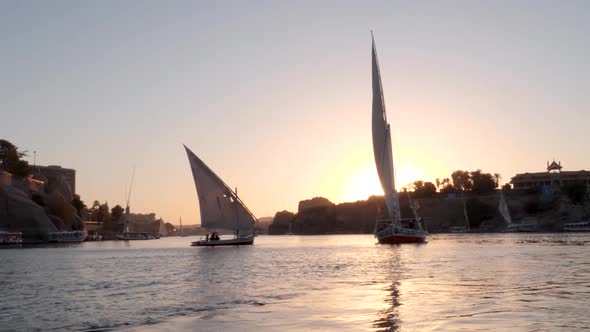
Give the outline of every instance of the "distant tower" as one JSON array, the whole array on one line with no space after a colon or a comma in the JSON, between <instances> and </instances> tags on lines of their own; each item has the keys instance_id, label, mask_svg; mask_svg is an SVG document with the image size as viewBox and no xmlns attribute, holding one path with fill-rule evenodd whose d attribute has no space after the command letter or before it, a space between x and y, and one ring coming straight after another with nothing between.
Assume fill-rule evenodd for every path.
<instances>
[{"instance_id":1,"label":"distant tower","mask_svg":"<svg viewBox=\"0 0 590 332\"><path fill-rule=\"evenodd\" d=\"M557 173L561 172L562 167L563 168L560 161L556 163L554 159L553 159L552 163L549 163L547 160L547 171L551 173L552 172Z\"/></svg>"},{"instance_id":2,"label":"distant tower","mask_svg":"<svg viewBox=\"0 0 590 332\"><path fill-rule=\"evenodd\" d=\"M562 185L560 177L561 169L563 168L561 165L561 161L557 162L556 163L554 159L553 160L550 164L547 160L547 172L550 174L551 178L550 183L545 183L546 186L550 184L550 185L554 187L558 187Z\"/></svg>"}]
</instances>

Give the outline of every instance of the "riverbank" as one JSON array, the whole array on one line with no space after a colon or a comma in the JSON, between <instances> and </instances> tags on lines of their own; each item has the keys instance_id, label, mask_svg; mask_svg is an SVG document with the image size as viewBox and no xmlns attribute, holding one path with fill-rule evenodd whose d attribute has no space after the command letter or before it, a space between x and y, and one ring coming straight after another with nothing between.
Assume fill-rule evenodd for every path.
<instances>
[{"instance_id":1,"label":"riverbank","mask_svg":"<svg viewBox=\"0 0 590 332\"><path fill-rule=\"evenodd\" d=\"M378 211L383 209L384 203L382 196L373 196L366 200L349 203L333 204L322 198L322 205L299 210L297 214L284 211L278 212L269 228L269 233L274 235L285 234L319 235L324 234L372 234ZM490 233L503 232L507 224L499 212L500 190L486 195L467 195L463 197L455 195L445 195L438 193L433 198L417 198L418 213L423 218L430 233L447 233L454 227L465 226L465 206L472 232ZM513 190L503 192L514 223L526 222L535 223L537 232L562 232L564 223L578 222L590 219L590 203L587 199L581 204L574 204L564 195L557 194L548 196L520 191ZM406 195L400 195L400 201L402 216L411 217L412 213Z\"/></svg>"}]
</instances>

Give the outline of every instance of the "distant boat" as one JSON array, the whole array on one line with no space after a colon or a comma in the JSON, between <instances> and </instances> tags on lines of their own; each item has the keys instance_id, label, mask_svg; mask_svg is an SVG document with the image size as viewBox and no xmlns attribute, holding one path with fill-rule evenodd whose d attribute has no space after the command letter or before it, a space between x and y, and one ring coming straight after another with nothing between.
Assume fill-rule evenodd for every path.
<instances>
[{"instance_id":1,"label":"distant boat","mask_svg":"<svg viewBox=\"0 0 590 332\"><path fill-rule=\"evenodd\" d=\"M3 229L0 229L0 248L10 248L17 247L21 246L23 242L22 233L23 232Z\"/></svg>"},{"instance_id":2,"label":"distant boat","mask_svg":"<svg viewBox=\"0 0 590 332\"><path fill-rule=\"evenodd\" d=\"M449 227L449 232L452 233L466 233L470 232L470 224L468 214L467 212L465 199L463 195L462 196L462 202L464 218L465 225L463 226L455 226Z\"/></svg>"},{"instance_id":3,"label":"distant boat","mask_svg":"<svg viewBox=\"0 0 590 332\"><path fill-rule=\"evenodd\" d=\"M239 198L236 191L232 191L210 168L189 149L185 145L185 148L190 164L197 193L200 209L201 223L201 227L205 228L212 231L223 230L230 230L234 231L234 239L204 240L192 242L190 246L212 246L235 245L249 245L253 244L254 238L254 225L257 220L251 212Z\"/></svg>"},{"instance_id":4,"label":"distant boat","mask_svg":"<svg viewBox=\"0 0 590 332\"><path fill-rule=\"evenodd\" d=\"M85 231L77 230L75 231L64 231L48 232L48 242L56 243L61 242L83 242L86 237Z\"/></svg>"},{"instance_id":5,"label":"distant boat","mask_svg":"<svg viewBox=\"0 0 590 332\"><path fill-rule=\"evenodd\" d=\"M569 223L565 223L564 226L564 231L567 232L590 232L590 221L582 221L584 222Z\"/></svg>"},{"instance_id":6,"label":"distant boat","mask_svg":"<svg viewBox=\"0 0 590 332\"><path fill-rule=\"evenodd\" d=\"M130 219L130 197L134 178L135 168L134 166L132 174L128 193L127 198L125 212L124 227L123 232L117 235L117 239L125 241L140 240L146 240L159 239L160 235L155 233L143 232L131 232L130 229L131 220Z\"/></svg>"},{"instance_id":7,"label":"distant boat","mask_svg":"<svg viewBox=\"0 0 590 332\"><path fill-rule=\"evenodd\" d=\"M372 129L373 147L376 166L379 177L384 193L385 203L390 216L377 219L374 233L377 238L379 243L394 244L403 243L416 243L425 242L428 235L424 228L422 219L418 217L414 204L410 201L410 205L414 214L413 218L401 219L398 194L395 189L395 182L390 126L387 121L382 85L374 38L372 38L372 84L373 94L372 117Z\"/></svg>"},{"instance_id":8,"label":"distant boat","mask_svg":"<svg viewBox=\"0 0 590 332\"><path fill-rule=\"evenodd\" d=\"M502 191L500 191L500 197L498 209L501 215L507 224L506 229L505 227L504 232L534 232L537 226L535 221L533 222L526 218L521 221L521 223L513 223L506 201L504 195Z\"/></svg>"}]
</instances>

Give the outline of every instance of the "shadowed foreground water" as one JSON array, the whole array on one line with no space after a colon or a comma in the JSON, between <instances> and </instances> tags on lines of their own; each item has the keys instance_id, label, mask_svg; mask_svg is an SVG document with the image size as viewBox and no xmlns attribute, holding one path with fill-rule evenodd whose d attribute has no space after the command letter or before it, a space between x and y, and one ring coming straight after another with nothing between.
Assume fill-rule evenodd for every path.
<instances>
[{"instance_id":1,"label":"shadowed foreground water","mask_svg":"<svg viewBox=\"0 0 590 332\"><path fill-rule=\"evenodd\" d=\"M370 235L298 236L261 236L256 238L255 245L242 247L193 248L187 246L193 238L169 238L151 241L82 243L61 247L10 249L0 250L0 330L165 330L169 331L248 330L288 330L465 331L515 330L530 331L576 330L590 327L587 305L590 294L590 234L500 234L496 235L433 235L427 245L378 246Z\"/></svg>"}]
</instances>

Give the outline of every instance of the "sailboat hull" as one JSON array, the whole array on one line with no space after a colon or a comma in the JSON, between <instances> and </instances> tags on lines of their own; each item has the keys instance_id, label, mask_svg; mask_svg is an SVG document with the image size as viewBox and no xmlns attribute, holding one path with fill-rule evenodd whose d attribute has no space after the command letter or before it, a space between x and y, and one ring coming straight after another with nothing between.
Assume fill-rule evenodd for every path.
<instances>
[{"instance_id":1,"label":"sailboat hull","mask_svg":"<svg viewBox=\"0 0 590 332\"><path fill-rule=\"evenodd\" d=\"M377 238L379 243L384 244L393 244L416 243L425 243L427 240L428 232L420 230L408 228L400 227L389 227L376 233L375 235Z\"/></svg>"},{"instance_id":2,"label":"sailboat hull","mask_svg":"<svg viewBox=\"0 0 590 332\"><path fill-rule=\"evenodd\" d=\"M247 237L243 237L231 239L219 240L213 240L215 241L207 240L203 240L192 242L191 246L207 247L222 246L248 245L252 245L254 240L254 236Z\"/></svg>"}]
</instances>

